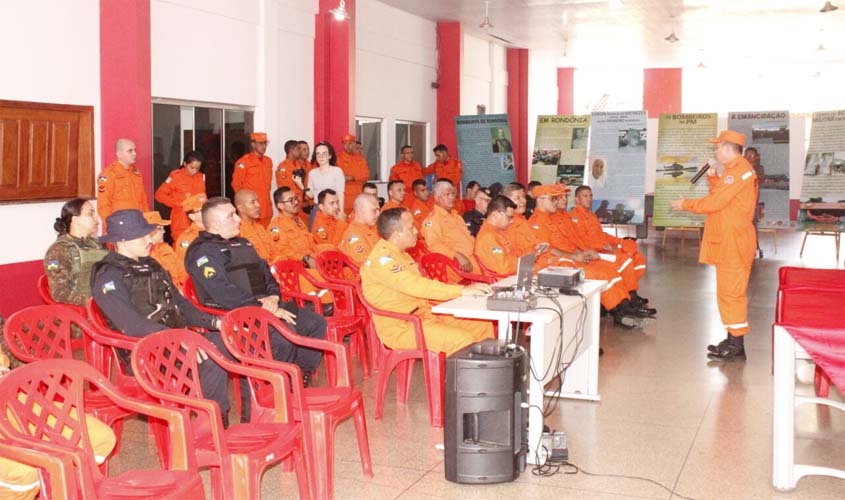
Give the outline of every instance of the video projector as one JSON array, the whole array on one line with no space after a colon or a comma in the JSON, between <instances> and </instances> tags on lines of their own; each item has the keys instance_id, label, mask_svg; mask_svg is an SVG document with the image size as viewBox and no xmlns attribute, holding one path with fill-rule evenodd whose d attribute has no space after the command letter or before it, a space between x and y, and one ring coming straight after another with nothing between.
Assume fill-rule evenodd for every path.
<instances>
[{"instance_id":1,"label":"video projector","mask_svg":"<svg viewBox=\"0 0 845 500\"><path fill-rule=\"evenodd\" d=\"M552 266L543 269L537 273L537 283L539 287L556 288L565 288L569 289L579 287L584 281L584 273L583 269L566 267Z\"/></svg>"}]
</instances>

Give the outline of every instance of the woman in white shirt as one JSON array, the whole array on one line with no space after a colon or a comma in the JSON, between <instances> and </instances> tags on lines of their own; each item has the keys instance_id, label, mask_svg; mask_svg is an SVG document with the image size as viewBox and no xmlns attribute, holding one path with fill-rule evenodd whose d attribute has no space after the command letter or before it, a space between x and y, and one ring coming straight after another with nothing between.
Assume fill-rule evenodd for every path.
<instances>
[{"instance_id":1,"label":"woman in white shirt","mask_svg":"<svg viewBox=\"0 0 845 500\"><path fill-rule=\"evenodd\" d=\"M339 218L344 219L345 215L344 205L345 175L342 169L336 166L336 156L334 148L327 142L320 142L315 147L311 162L317 166L308 173L308 187L315 199L322 190L329 189L333 189L338 195L340 207L340 213Z\"/></svg>"}]
</instances>

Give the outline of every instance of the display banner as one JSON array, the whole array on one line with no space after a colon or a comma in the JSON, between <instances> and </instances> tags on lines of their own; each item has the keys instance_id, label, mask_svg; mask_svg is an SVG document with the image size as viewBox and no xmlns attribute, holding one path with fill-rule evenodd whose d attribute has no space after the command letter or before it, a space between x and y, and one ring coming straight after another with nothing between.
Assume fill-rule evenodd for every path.
<instances>
[{"instance_id":1,"label":"display banner","mask_svg":"<svg viewBox=\"0 0 845 500\"><path fill-rule=\"evenodd\" d=\"M507 114L497 114L495 115L473 115L459 116L455 118L459 155L464 167L463 177L464 184L474 180L486 187L495 182L505 184L515 181L513 149L511 142L511 134Z\"/></svg>"},{"instance_id":2,"label":"display banner","mask_svg":"<svg viewBox=\"0 0 845 500\"><path fill-rule=\"evenodd\" d=\"M655 176L655 191L653 225L659 227L695 227L703 225L705 216L684 211L673 211L670 206L671 201L681 198L700 198L709 194L709 185L706 178L702 178L694 186L690 181L697 171L715 155L714 145L708 141L717 136L717 113L694 113L692 114L661 114L659 121L657 153L657 164Z\"/></svg>"},{"instance_id":3,"label":"display banner","mask_svg":"<svg viewBox=\"0 0 845 500\"><path fill-rule=\"evenodd\" d=\"M836 111L815 112L812 116L810 139L804 166L801 192L798 229L805 231L835 231L842 232L845 219L845 109Z\"/></svg>"},{"instance_id":4,"label":"display banner","mask_svg":"<svg viewBox=\"0 0 845 500\"><path fill-rule=\"evenodd\" d=\"M641 224L644 219L647 115L645 111L623 111L619 112L594 112L591 116L590 145L586 163L587 168L585 184L591 186L593 193L593 210L603 223L618 224Z\"/></svg>"},{"instance_id":5,"label":"display banner","mask_svg":"<svg viewBox=\"0 0 845 500\"><path fill-rule=\"evenodd\" d=\"M590 115L539 115L538 119L530 175L530 180L547 184L562 183L574 188L583 184L589 134L590 120Z\"/></svg>"},{"instance_id":6,"label":"display banner","mask_svg":"<svg viewBox=\"0 0 845 500\"><path fill-rule=\"evenodd\" d=\"M758 180L759 194L757 209L757 224L759 228L789 227L789 191L790 187L789 168L790 136L788 111L771 111L769 112L730 112L728 116L728 128L746 135L746 148L755 148L759 156L759 165L754 165Z\"/></svg>"}]
</instances>

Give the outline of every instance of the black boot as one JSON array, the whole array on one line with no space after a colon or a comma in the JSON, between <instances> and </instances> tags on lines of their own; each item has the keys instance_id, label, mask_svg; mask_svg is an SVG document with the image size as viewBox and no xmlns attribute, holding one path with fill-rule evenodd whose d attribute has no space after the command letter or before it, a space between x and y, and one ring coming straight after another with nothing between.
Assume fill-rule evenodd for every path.
<instances>
[{"instance_id":1,"label":"black boot","mask_svg":"<svg viewBox=\"0 0 845 500\"><path fill-rule=\"evenodd\" d=\"M647 308L642 306L639 306L629 299L626 299L621 302L617 308L620 308L624 314L634 316L640 318L653 318L653 314L656 313L656 310Z\"/></svg>"},{"instance_id":2,"label":"black boot","mask_svg":"<svg viewBox=\"0 0 845 500\"><path fill-rule=\"evenodd\" d=\"M726 362L730 362L739 360L744 361L746 360L746 354L744 348L744 341L742 336L737 337L729 334L726 344L715 352L708 353L708 358L714 361Z\"/></svg>"},{"instance_id":3,"label":"black boot","mask_svg":"<svg viewBox=\"0 0 845 500\"><path fill-rule=\"evenodd\" d=\"M726 348L730 341L730 335L728 334L725 339L724 339L717 344L713 345L713 344L707 346L708 353L715 353L721 350Z\"/></svg>"},{"instance_id":4,"label":"black boot","mask_svg":"<svg viewBox=\"0 0 845 500\"><path fill-rule=\"evenodd\" d=\"M614 320L614 324L629 329L638 328L642 328L642 320L634 315L633 313L623 310L621 304L609 311Z\"/></svg>"},{"instance_id":5,"label":"black boot","mask_svg":"<svg viewBox=\"0 0 845 500\"><path fill-rule=\"evenodd\" d=\"M636 308L641 310L649 316L653 316L657 314L657 309L647 307L648 299L643 297L639 296L637 290L629 292L631 302Z\"/></svg>"}]
</instances>

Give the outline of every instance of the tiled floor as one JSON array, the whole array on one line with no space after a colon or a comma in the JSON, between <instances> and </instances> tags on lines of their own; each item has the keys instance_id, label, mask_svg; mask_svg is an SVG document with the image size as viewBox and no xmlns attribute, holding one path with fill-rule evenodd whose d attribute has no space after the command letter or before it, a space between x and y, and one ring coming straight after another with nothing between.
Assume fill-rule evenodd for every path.
<instances>
[{"instance_id":1,"label":"tiled floor","mask_svg":"<svg viewBox=\"0 0 845 500\"><path fill-rule=\"evenodd\" d=\"M704 346L723 337L716 310L714 271L697 263L698 244L687 239L682 252L678 240L669 239L663 250L657 233L644 245L649 257L649 270L641 291L659 308L659 320L644 331L621 331L604 319L602 323L602 342L605 352L600 369L601 403L563 401L546 424L566 432L571 460L591 473L646 477L659 482L683 496L698 499L840 499L845 497L845 481L820 477L803 478L792 493L779 493L771 487L771 454L772 400L770 327L773 319L778 267L788 264L835 268L833 238L811 238L802 261L797 258L801 240L797 235L779 234L776 255L769 235L762 236L766 259L756 261L749 290L752 333L747 339L748 362L723 365L707 364ZM363 382L375 478L369 479L362 475L351 421L338 428L336 450L336 499L439 499L536 498L614 500L634 498L679 499L653 483L633 479L561 474L540 479L526 470L515 483L477 486L452 484L444 479L443 453L434 446L443 441L442 431L430 428L422 379L418 368L408 407L397 406L389 393L383 420L374 420L375 377ZM797 460L845 468L845 414L804 406L797 411ZM113 471L156 464L143 424L130 422L121 454L112 460ZM296 498L294 477L275 468L268 470L263 481L263 498Z\"/></svg>"}]
</instances>

